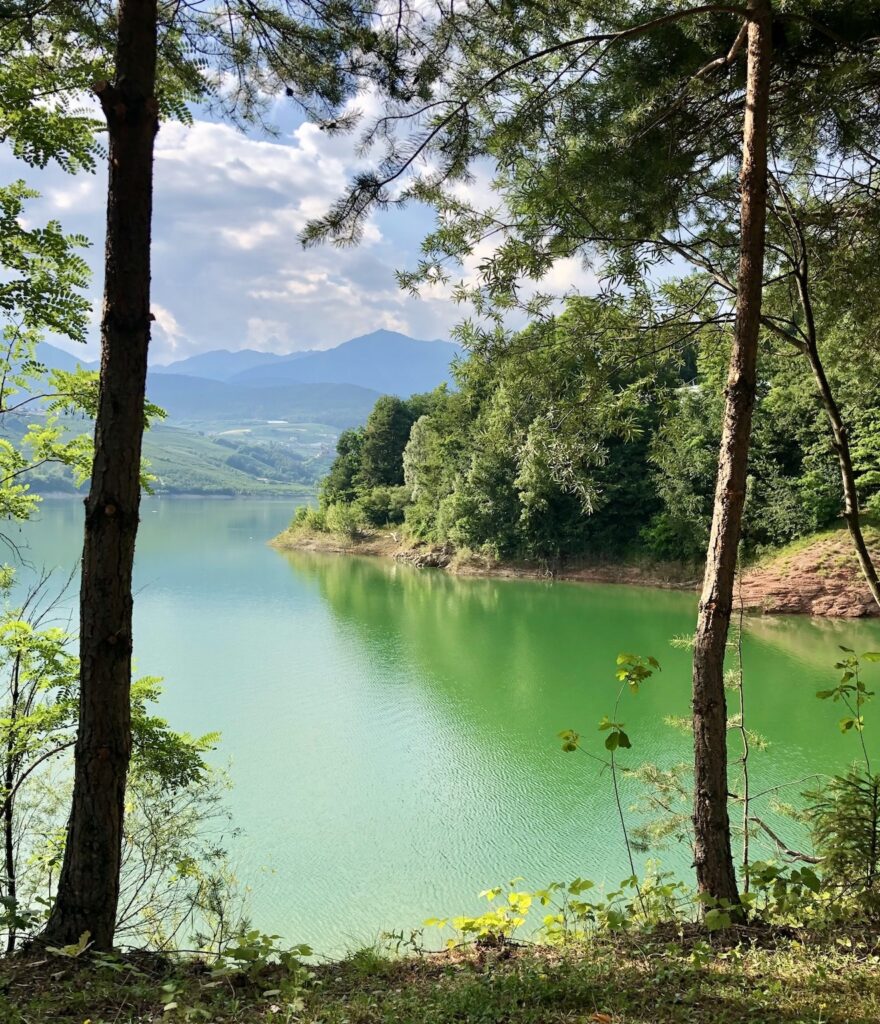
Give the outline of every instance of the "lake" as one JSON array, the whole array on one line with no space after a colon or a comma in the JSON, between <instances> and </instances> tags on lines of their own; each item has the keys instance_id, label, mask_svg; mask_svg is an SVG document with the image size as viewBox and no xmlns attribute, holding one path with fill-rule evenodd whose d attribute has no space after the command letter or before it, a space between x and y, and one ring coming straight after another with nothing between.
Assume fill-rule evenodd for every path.
<instances>
[{"instance_id":1,"label":"lake","mask_svg":"<svg viewBox=\"0 0 880 1024\"><path fill-rule=\"evenodd\" d=\"M697 598L689 594L629 587L460 578L376 559L275 551L265 545L291 518L288 503L263 500L147 499L144 503L136 566L135 653L138 673L164 676L163 714L179 729L223 732L215 761L230 768L232 815L244 834L232 844L236 873L249 887L254 926L333 955L374 940L383 929L417 927L426 916L479 912L478 891L521 875L529 886L581 876L613 884L629 874L607 775L584 755L561 753L558 731L577 728L594 751L602 752L598 720L613 710L615 658L621 650L657 657L664 669L635 696L623 697L620 713L634 744L620 763L651 761L667 768L689 759L690 739L663 719L689 712L689 651L671 648L670 639L693 630ZM753 791L841 767L856 756L855 738L838 732L839 706L817 701L814 691L834 684L838 643L861 650L880 649L880 623L750 619L743 646L750 727L768 738L769 748L754 755ZM35 564L71 569L81 549L82 505L74 500L45 500L38 519L13 534ZM690 858L682 847L659 854L662 866L686 875ZM623 794L629 805L639 796L635 782L626 781Z\"/></svg>"}]
</instances>

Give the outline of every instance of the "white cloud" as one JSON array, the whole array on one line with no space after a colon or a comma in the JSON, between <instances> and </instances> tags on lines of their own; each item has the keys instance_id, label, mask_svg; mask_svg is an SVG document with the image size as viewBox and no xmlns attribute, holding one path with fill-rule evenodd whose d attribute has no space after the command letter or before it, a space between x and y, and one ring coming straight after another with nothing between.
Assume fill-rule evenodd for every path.
<instances>
[{"instance_id":1,"label":"white cloud","mask_svg":"<svg viewBox=\"0 0 880 1024\"><path fill-rule=\"evenodd\" d=\"M398 290L394 271L414 264L430 217L418 206L369 219L360 246L342 250L327 246L303 250L298 235L310 219L321 215L344 190L358 164L352 137L326 135L313 124L304 123L275 138L250 137L225 124L200 119L191 126L165 123L157 136L153 236L153 358L160 363L213 348L256 347L279 351L328 346L382 326L425 338L444 337L467 312L452 302L450 287L431 288L419 300ZM26 210L31 224L58 217L66 231L88 234L94 244L88 255L95 273L91 291L96 311L100 308L104 222L105 172L72 178L55 169L31 173L0 149L0 181L26 175L44 197ZM562 292L591 285L590 278L575 260L556 265L542 287ZM459 186L459 193L482 208L500 205L491 188L490 168L479 165L473 181ZM480 264L493 250L489 241L468 257L463 276L474 282ZM375 113L376 98L367 96L358 100L358 107Z\"/></svg>"},{"instance_id":2,"label":"white cloud","mask_svg":"<svg viewBox=\"0 0 880 1024\"><path fill-rule=\"evenodd\" d=\"M157 338L164 343L163 347L171 354L175 354L182 348L185 341L184 333L173 313L165 307L154 301L151 304L151 311L154 321L151 340Z\"/></svg>"},{"instance_id":3,"label":"white cloud","mask_svg":"<svg viewBox=\"0 0 880 1024\"><path fill-rule=\"evenodd\" d=\"M83 174L80 178L66 179L62 186L50 188L46 191L46 198L49 206L57 216L64 217L70 210L80 215L87 211L97 211L102 209L105 200L103 184L97 177Z\"/></svg>"}]
</instances>

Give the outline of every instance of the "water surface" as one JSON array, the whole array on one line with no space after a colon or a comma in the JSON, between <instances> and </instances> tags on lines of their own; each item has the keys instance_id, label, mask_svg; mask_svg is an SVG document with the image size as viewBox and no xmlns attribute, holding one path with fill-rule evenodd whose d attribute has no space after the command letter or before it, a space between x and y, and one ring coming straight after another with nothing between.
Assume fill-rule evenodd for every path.
<instances>
[{"instance_id":1,"label":"water surface","mask_svg":"<svg viewBox=\"0 0 880 1024\"><path fill-rule=\"evenodd\" d=\"M670 638L693 631L696 601L690 594L617 586L455 578L382 560L274 551L265 542L287 523L291 509L277 500L145 499L137 557L135 654L139 673L165 676L164 713L178 729L223 732L216 760L231 767L231 810L244 835L232 844L237 874L250 885L254 925L333 954L372 940L384 929L417 925L427 916L477 911L476 892L518 875L534 886L579 875L614 884L628 874L607 776L584 756L561 753L557 732L574 727L601 753L597 721L614 707L614 659L621 650L656 656L664 670L635 697L624 697L620 713L634 742L629 763L647 760L669 767L688 760L690 739L663 721L688 712L689 653L669 647ZM744 645L749 725L772 743L755 757L753 790L839 768L857 754L853 742L837 730L838 707L816 701L814 691L831 684L838 643L861 650L880 649L880 624L787 619L750 621ZM38 519L21 531L34 563L70 568L79 554L82 510L78 501L46 501ZM687 874L688 852L681 847L661 854L663 866ZM624 789L628 804L638 795L631 784Z\"/></svg>"}]
</instances>

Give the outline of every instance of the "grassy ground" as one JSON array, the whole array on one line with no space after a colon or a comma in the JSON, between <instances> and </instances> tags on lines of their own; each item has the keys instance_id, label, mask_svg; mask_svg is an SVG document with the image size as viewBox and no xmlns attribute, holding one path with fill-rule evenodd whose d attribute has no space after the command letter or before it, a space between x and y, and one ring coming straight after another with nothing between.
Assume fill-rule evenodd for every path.
<instances>
[{"instance_id":1,"label":"grassy ground","mask_svg":"<svg viewBox=\"0 0 880 1024\"><path fill-rule=\"evenodd\" d=\"M403 959L388 959L365 950L340 963L318 966L299 992L288 988L275 969L267 968L253 981L236 975L217 979L208 968L191 965L184 969L146 954L101 965L86 960L32 955L0 961L0 1020L17 1024L143 1024L155 1021L210 1021L219 1024L277 1022L309 1024L668 1024L876 1024L880 1019L880 958L877 945L846 938L816 947L785 938L774 949L747 945L712 950L702 941L684 948L679 942L629 938L596 942L572 952L530 949L470 951Z\"/></svg>"},{"instance_id":2,"label":"grassy ground","mask_svg":"<svg viewBox=\"0 0 880 1024\"><path fill-rule=\"evenodd\" d=\"M849 541L849 535L842 520L834 524L777 548L766 549L750 563L750 567L763 567L781 561L786 561L806 551L819 542L838 539ZM880 547L880 516L865 513L860 518L863 535L869 547Z\"/></svg>"}]
</instances>

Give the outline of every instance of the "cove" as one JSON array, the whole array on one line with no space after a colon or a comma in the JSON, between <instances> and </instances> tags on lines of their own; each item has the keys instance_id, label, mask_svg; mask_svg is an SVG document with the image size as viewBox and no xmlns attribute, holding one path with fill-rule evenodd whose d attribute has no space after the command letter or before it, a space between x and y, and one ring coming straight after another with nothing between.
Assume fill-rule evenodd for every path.
<instances>
[{"instance_id":1,"label":"cove","mask_svg":"<svg viewBox=\"0 0 880 1024\"><path fill-rule=\"evenodd\" d=\"M230 809L241 836L227 838L237 876L248 886L253 925L331 955L373 941L382 930L417 927L426 916L478 912L478 891L521 875L530 888L579 875L614 885L629 873L607 774L581 754L562 754L557 733L573 727L601 754L598 720L613 709L615 657L622 651L658 657L664 670L619 709L634 744L627 763L649 761L667 768L689 761L691 738L664 721L689 711L689 653L669 641L694 629L694 595L632 587L455 577L379 559L275 551L266 544L291 518L288 503L262 500L172 500L145 497L136 564L135 652L138 673L165 677L162 711L177 729L223 732L214 758L231 776ZM815 691L833 684L839 643L860 651L880 648L880 622L749 618L743 647L749 727L768 739L768 748L753 755L753 791L842 767L857 755L852 737L839 734L837 706L816 700ZM69 572L79 555L83 510L79 501L45 500L37 520L14 530L31 564ZM689 855L683 846L657 854L663 868L688 877ZM624 801L634 803L640 788L625 780ZM77 595L69 593L64 605L73 614ZM779 795L796 803L798 787Z\"/></svg>"}]
</instances>

